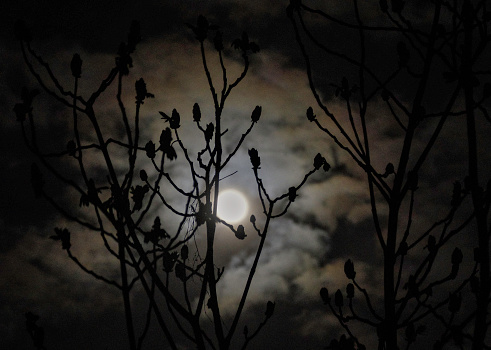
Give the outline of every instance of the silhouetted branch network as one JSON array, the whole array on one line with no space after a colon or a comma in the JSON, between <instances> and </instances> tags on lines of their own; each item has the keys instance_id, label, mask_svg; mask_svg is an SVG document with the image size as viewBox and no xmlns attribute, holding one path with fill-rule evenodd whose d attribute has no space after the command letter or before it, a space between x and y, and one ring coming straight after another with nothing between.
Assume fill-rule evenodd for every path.
<instances>
[{"instance_id":1,"label":"silhouetted branch network","mask_svg":"<svg viewBox=\"0 0 491 350\"><path fill-rule=\"evenodd\" d=\"M481 187L478 174L479 149L485 148L490 138L480 144L477 135L476 119L481 118L480 122L490 122L488 110L491 91L489 64L489 43L491 38L488 27L491 17L487 1L430 1L423 9L432 15L432 20L410 21L407 9L419 5L405 0L377 1L380 13L364 16L365 2L352 0L352 15L340 17L313 7L300 0L291 0L287 10L301 53L304 57L309 84L321 115L317 116L312 106L307 109L306 118L321 130L366 173L374 228L383 258L383 295L379 299L361 286L351 259L346 260L344 271L349 281L345 293L338 288L333 298L324 286L320 292L322 299L347 334L331 342L330 349L365 349L360 339L351 331L354 320L377 331L379 349L398 349L401 342L406 344L406 349L411 348L432 321L433 329L443 329L442 334L433 339L435 349L440 349L452 339L460 348L472 343L472 349L489 349L489 315L490 280L489 259L491 179L485 188ZM468 162L468 177L455 182L447 214L423 231L413 225L414 212L424 210L426 203L418 203L418 182L430 153L434 152L443 128L452 117L465 118L467 124ZM394 125L402 136L399 156L380 170L373 162L371 147L374 141L368 123L374 113L383 113L384 125ZM319 22L324 22L326 27L357 35L357 54L349 54L318 33ZM320 80L333 65L347 67L342 81L329 84L334 88L334 100L345 106L343 115L335 112L322 97L327 92ZM471 231L475 239L474 262L468 262L463 270L463 252L458 246L448 257L448 247L458 237ZM315 66L314 50L324 54L322 62L331 62L329 67ZM435 271L437 259L448 259L449 271ZM394 43L394 47L385 47L382 55L374 42L384 39ZM397 64L387 64L382 71L376 62L391 57ZM460 310L464 298L475 305L472 309ZM420 150L414 143L426 135L425 143ZM432 87L441 86L441 93L435 93ZM473 213L463 214L470 205ZM451 292L446 298L441 291ZM385 105L385 111L381 112L380 104ZM376 17L377 23L369 22Z\"/></svg>"},{"instance_id":2,"label":"silhouetted branch network","mask_svg":"<svg viewBox=\"0 0 491 350\"><path fill-rule=\"evenodd\" d=\"M318 153L311 169L299 183L280 196L273 197L268 193L260 173L261 158L255 148L248 150L264 217L262 226L252 214L250 221L259 240L255 255L236 310L226 330L217 288L225 268L216 266L215 236L217 224L228 228L240 241L246 237L244 225L233 226L217 216L217 206L222 180L230 162L260 119L262 108L257 105L252 112L250 124L228 155L223 148L225 132L222 127L227 99L248 73L250 55L259 51L258 45L250 40L246 32L231 44L240 53L243 63L242 72L233 80L225 67L223 36L218 27L209 23L205 17L199 16L196 24L188 24L199 44L201 61L213 102L214 116L207 124L197 102L191 110L198 135L205 141L195 156L186 146L180 134L181 116L175 108L170 114L160 112L164 126L157 142L142 140L140 113L145 101L156 96L149 92L143 77L135 82L135 113L133 117L123 98L123 86L133 66L132 56L141 39L139 22L133 22L125 42L120 44L114 66L93 93L84 97L79 94L79 83L83 76L83 60L79 54L74 54L70 66L73 82L73 92L64 88L49 65L33 50L31 36L24 22L18 22L15 29L27 67L44 92L71 111L73 137L62 151L46 152L38 139L34 109L34 99L41 91L23 89L20 103L16 104L14 110L21 127L25 143L41 165L32 164L31 179L35 195L48 201L68 220L100 236L109 256L119 262L120 279L116 280L104 276L106 271L94 271L76 256L72 249L71 236L77 233L77 228L56 228L52 239L60 242L67 254L81 269L95 278L120 290L123 298L129 346L131 350L143 348L151 321L155 319L170 348L178 349L184 338L196 348L229 349L238 326L269 230L272 219L283 216L295 200L298 192L312 174L322 168L330 170L326 160ZM96 102L115 86L116 99L125 138L114 138L104 116L97 112ZM80 212L66 206L50 195L44 176L46 172L79 195ZM135 326L131 297L136 285L140 285L149 300L143 327ZM206 45L210 36L219 61L221 72L221 85L215 82L210 72ZM243 332L243 349L249 344L273 315L275 303L269 301L266 306L265 319L250 333L246 325ZM172 175L172 162L181 157L187 165L190 185ZM28 316L28 328L36 346L43 349L43 340L33 317ZM163 207L178 220L177 228L155 214L155 207ZM137 159L146 159L150 162L151 174L137 165ZM63 174L65 164L76 165L77 176ZM182 198L183 205L177 205L168 195L170 188ZM95 154L103 160L95 169L89 162ZM205 246L200 248L196 242L198 237L204 237ZM202 317L208 308L212 318ZM209 319L214 331L209 332Z\"/></svg>"}]
</instances>

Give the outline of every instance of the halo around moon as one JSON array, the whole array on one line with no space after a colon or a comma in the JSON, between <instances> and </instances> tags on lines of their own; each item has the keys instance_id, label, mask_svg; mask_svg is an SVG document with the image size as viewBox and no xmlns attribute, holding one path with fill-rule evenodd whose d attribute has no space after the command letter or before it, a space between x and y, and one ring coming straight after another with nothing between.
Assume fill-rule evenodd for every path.
<instances>
[{"instance_id":1,"label":"halo around moon","mask_svg":"<svg viewBox=\"0 0 491 350\"><path fill-rule=\"evenodd\" d=\"M217 213L218 217L225 221L229 223L235 223L240 221L244 219L247 214L248 210L248 205L246 197L240 192L231 188L220 193L218 197L218 202Z\"/></svg>"}]
</instances>

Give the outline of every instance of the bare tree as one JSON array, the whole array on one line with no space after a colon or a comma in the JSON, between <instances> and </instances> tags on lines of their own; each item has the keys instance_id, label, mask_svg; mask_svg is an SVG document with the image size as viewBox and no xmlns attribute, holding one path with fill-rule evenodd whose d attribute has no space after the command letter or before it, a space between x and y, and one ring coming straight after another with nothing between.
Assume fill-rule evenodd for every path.
<instances>
[{"instance_id":1,"label":"bare tree","mask_svg":"<svg viewBox=\"0 0 491 350\"><path fill-rule=\"evenodd\" d=\"M383 256L383 297L380 301L357 282L354 262L350 259L345 262L344 271L350 282L346 288L348 306L344 301L344 293L338 289L332 300L326 287L321 289L321 296L348 335L331 342L331 348L366 348L352 331L352 324L357 321L377 330L379 349L399 349L401 330L405 329L406 349L414 344L418 335L423 332L422 322L433 318L443 331L435 340L435 348L441 348L452 338L462 349L465 340L471 342L473 349L489 349L491 344L485 344L490 322L488 314L490 291L489 257L491 181L484 190L479 175L479 149L485 148L489 140L478 140L475 123L491 122L488 112L490 91L489 50L490 34L488 28L490 17L487 1L432 1L427 3L398 0L371 2L352 1L352 15L341 17L326 10L316 9L299 0L292 0L287 10L302 54L305 59L309 84L322 116L316 116L313 108L307 109L307 119L319 128L365 172L371 205L374 231ZM413 214L424 210L425 203L418 202L418 181L443 128L451 118L465 118L467 122L468 176L455 182L448 212L426 229L414 228ZM385 104L385 125L398 125L402 141L399 155L383 168L373 162L371 147L375 142L367 126L374 107ZM462 232L468 232L474 225L475 249L473 266L462 271L463 252L456 246L450 258L451 269L435 274L437 259L448 259L448 247L457 241ZM323 97L329 82L335 89L335 95L346 107L343 115L335 114ZM328 33L320 31L320 22L356 43L352 45L335 46ZM321 77L335 74L325 66L325 61L346 75L339 81L324 81ZM473 310L461 310L462 297L469 297L471 290L475 298ZM414 20L408 10L423 7L419 14L431 14L431 20ZM365 16L363 9L367 6L378 7L378 14ZM355 291L361 294L365 308L355 303ZM422 148L417 148L414 141L428 135ZM473 211L464 214L470 198ZM323 67L316 66L322 53ZM384 45L376 46L377 41L384 41ZM388 61L383 68L380 60ZM382 311L376 306L383 304Z\"/></svg>"},{"instance_id":2,"label":"bare tree","mask_svg":"<svg viewBox=\"0 0 491 350\"><path fill-rule=\"evenodd\" d=\"M132 23L126 42L120 45L114 66L96 90L88 96L79 95L79 83L83 76L82 59L78 54L73 55L70 68L73 79L73 91L64 88L49 65L31 46L31 36L24 23L18 22L15 28L28 69L46 94L72 112L71 124L73 135L64 149L46 152L38 137L34 114L34 98L41 91L24 89L21 102L14 107L26 144L43 166L32 164L32 183L35 195L48 201L66 218L100 236L107 253L119 262L120 279L114 280L90 269L72 253L70 238L77 228L56 228L52 239L60 241L69 258L88 274L120 290L123 300L130 349L141 349L153 316L170 346L176 350L183 337L197 348L229 349L236 333L249 291L272 220L285 214L296 197L300 188L315 171L328 167L325 159L319 154L314 159L313 167L297 185L293 185L283 194L273 198L268 192L260 175L261 160L256 149L248 149L264 219L256 222L254 214L250 218L251 226L258 239L256 253L234 315L225 330L217 287L224 270L216 265L215 237L217 225L223 225L241 241L246 235L244 225L234 226L216 215L221 180L231 175L227 167L260 118L262 110L259 105L253 109L249 126L227 154L223 146L227 130L223 130L222 121L226 118L225 103L230 95L246 76L249 68L249 56L259 51L259 47L244 34L231 44L240 54L243 62L242 73L232 80L224 62L222 34L215 25L210 24L203 16L199 16L196 25L189 25L199 44L201 60L211 94L214 115L206 126L198 103L191 109L198 136L204 141L200 151L193 155L180 136L181 116L175 108L170 115L159 112L168 125L162 130L158 143L142 141L140 115L144 102L153 97L142 78L136 81L135 113L132 118L123 98L123 86L132 66L132 55L141 39L139 22ZM116 100L121 120L123 138L116 138L97 110L96 102L116 84ZM83 213L64 206L46 190L44 174L46 170L60 183L79 194ZM139 283L148 298L147 321L143 328L134 324L135 311L131 304L131 295ZM217 83L210 72L205 47L212 32L212 42L218 58L221 82ZM275 303L268 301L264 320L249 332L246 326L243 331L243 349L254 338L273 314ZM178 222L176 227L157 216L150 217L155 206L161 206L172 212ZM178 156L188 167L188 179L176 179L172 172L172 163ZM102 167L94 169L87 164L88 157L102 157ZM138 167L137 160L145 159L153 170L151 175ZM212 332L207 332L208 319L203 317L206 307L211 311ZM206 237L204 247L189 244L199 236ZM75 164L76 177L63 171L67 164ZM173 203L166 194L171 189L182 198Z\"/></svg>"}]
</instances>

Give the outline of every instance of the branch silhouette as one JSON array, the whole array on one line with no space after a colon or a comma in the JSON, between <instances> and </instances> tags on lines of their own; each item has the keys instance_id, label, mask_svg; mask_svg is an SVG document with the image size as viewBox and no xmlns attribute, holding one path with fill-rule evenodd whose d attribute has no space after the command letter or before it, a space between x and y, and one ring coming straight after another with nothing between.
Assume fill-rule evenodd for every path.
<instances>
[{"instance_id":1,"label":"branch silhouette","mask_svg":"<svg viewBox=\"0 0 491 350\"><path fill-rule=\"evenodd\" d=\"M304 58L309 86L323 116L317 116L312 106L307 109L307 120L318 127L366 173L374 228L383 258L383 296L378 298L359 285L352 259L346 260L345 273L350 282L345 290L350 304L347 312L342 291L338 288L332 300L326 287L321 288L321 298L349 336L330 342L331 349L361 349L365 347L350 328L354 321L377 330L378 349L398 349L404 340L408 350L427 328L421 323L433 318L444 332L435 341L435 349L441 348L452 338L462 349L466 340L473 350L490 348L485 342L489 332L488 310L490 293L489 254L490 227L489 222L489 184L485 191L479 184L478 158L479 142L476 129L476 113L480 113L488 122L489 69L479 61L489 57L488 11L485 1L431 1L432 20L424 25L415 24L407 18L407 7L415 5L403 0L379 1L379 15L386 18L380 23L370 23L371 19L362 12L362 2L352 0L352 16L342 18L329 12L314 8L300 0L291 0L287 10L301 54ZM467 120L468 162L469 170L463 184L456 180L448 214L422 233L413 227L414 213L426 204L417 202L420 192L418 181L427 160L450 117L459 115ZM385 124L395 123L403 135L399 156L386 165L384 173L373 165L370 145L373 141L367 123L370 108L382 101L386 106ZM328 83L335 89L334 96L345 105L346 123L343 115L336 115L322 97L326 91L320 81L320 68L316 67L312 47L323 53L329 61L348 68L341 82ZM436 261L442 257L456 238L471 230L476 224L474 267L462 269L463 252L456 246L450 258L450 270L435 277ZM328 45L315 29L315 24L321 21L346 33L357 33L357 55L345 53L342 46ZM367 40L368 36L381 38L386 32L396 44L394 50L384 53L392 56L397 65L389 66L381 73L373 63L377 48ZM459 310L463 298L471 299L473 292L476 297L473 311ZM438 101L431 101L433 84L446 86ZM364 312L362 305L355 305L355 291L361 291L368 313ZM430 131L422 150L415 148L415 140ZM471 215L464 217L459 213L469 206L469 196L473 210ZM433 131L428 129L427 120L437 118ZM439 297L439 290L451 290L449 297ZM373 305L383 304L382 313ZM480 84L483 92L475 91Z\"/></svg>"},{"instance_id":2,"label":"branch silhouette","mask_svg":"<svg viewBox=\"0 0 491 350\"><path fill-rule=\"evenodd\" d=\"M272 220L285 215L301 188L311 175L327 163L321 155L317 155L313 167L297 185L291 187L285 194L271 199L260 177L258 151L254 150L251 160L259 197L263 206L264 223L261 228L252 215L251 221L260 241L231 325L225 329L217 287L225 268L216 266L215 234L217 225L222 225L241 240L247 236L243 225L234 226L217 216L217 202L226 169L260 119L262 112L261 105L252 109L250 125L227 154L222 147L226 136L221 123L227 117L225 106L227 100L248 73L250 55L259 52L259 46L244 33L231 44L238 51L243 62L242 71L232 80L223 57L223 33L203 16L199 16L195 24L189 24L197 39L203 68L214 109L213 118L205 118L197 102L193 107L193 118L198 136L203 138L203 147L194 156L180 136L181 116L175 108L170 115L160 110L164 125L158 143L142 139L140 114L146 99L159 97L150 92L143 77L135 82L135 113L133 118L123 96L123 88L133 65L132 56L141 40L139 22L132 22L126 41L120 44L114 65L96 90L87 99L79 94L79 81L84 78L83 57L74 53L70 66L73 82L73 92L64 88L50 67L32 48L30 35L24 22L16 23L16 32L27 67L45 93L72 111L73 139L68 142L64 150L46 153L38 142L33 101L40 91L23 89L22 100L14 109L28 147L37 157L42 166L32 165L32 184L36 197L44 198L75 225L69 228L56 228L52 239L61 243L69 258L84 271L98 280L121 291L123 301L129 349L142 349L154 316L170 348L177 349L184 339L198 349L230 349L242 314ZM70 237L77 234L77 225L101 236L107 254L118 262L120 276L118 282L104 276L105 271L95 272L76 256ZM116 85L116 101L123 132L122 138L114 138L94 106L112 85ZM45 172L80 195L80 212L70 210L51 196L45 185ZM135 324L135 314L141 311L133 308L132 299L136 284L142 287L148 300L148 308L143 310L145 322L141 328ZM187 164L190 187L182 186L174 177L171 164L182 156ZM210 36L221 68L221 84L214 81L210 72L207 45ZM268 301L265 320L250 334L245 334L243 349L249 344L273 315L275 303ZM30 315L28 329L36 347L43 349L41 331L35 324L35 319ZM166 207L179 223L176 227L157 216L152 217L156 207ZM78 169L76 176L65 176L60 165L74 161ZM94 169L87 160L96 153L102 158L102 169ZM198 234L206 237L205 248L190 244ZM182 198L184 205L178 205L168 196L169 189ZM150 164L152 172L139 168L138 158ZM206 308L211 312L212 333L206 326ZM87 143L87 134L96 139L91 143ZM93 210L91 220L86 219L89 210ZM204 119L212 119L203 128ZM149 221L154 223L150 229L146 228ZM88 130L85 125L87 121L91 124ZM121 157L121 150L128 155Z\"/></svg>"}]
</instances>

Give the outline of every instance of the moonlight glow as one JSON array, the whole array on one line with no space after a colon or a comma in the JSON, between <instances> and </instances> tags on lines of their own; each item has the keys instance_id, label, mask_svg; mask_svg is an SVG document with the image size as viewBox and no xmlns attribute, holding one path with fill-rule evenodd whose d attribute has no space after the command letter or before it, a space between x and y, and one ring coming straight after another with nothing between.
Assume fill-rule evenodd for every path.
<instances>
[{"instance_id":1,"label":"moonlight glow","mask_svg":"<svg viewBox=\"0 0 491 350\"><path fill-rule=\"evenodd\" d=\"M248 207L247 201L244 195L240 192L236 190L230 189L231 190L226 190L220 193L218 199L218 206L217 211L218 217L230 223L240 222L245 217L247 213Z\"/></svg>"}]
</instances>

